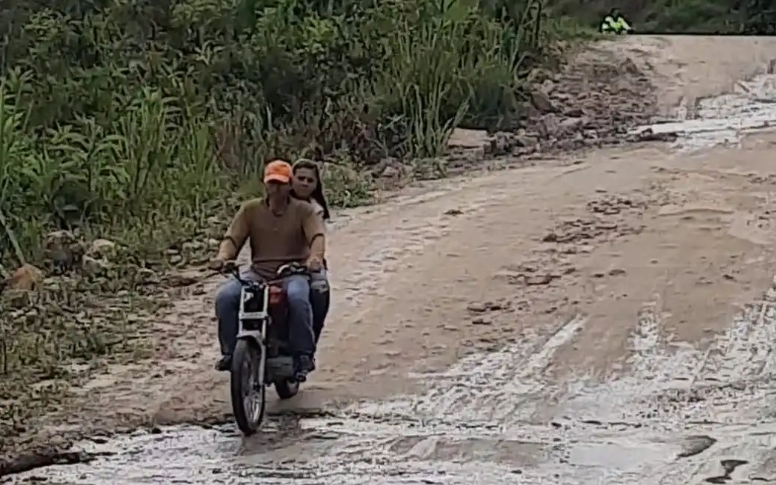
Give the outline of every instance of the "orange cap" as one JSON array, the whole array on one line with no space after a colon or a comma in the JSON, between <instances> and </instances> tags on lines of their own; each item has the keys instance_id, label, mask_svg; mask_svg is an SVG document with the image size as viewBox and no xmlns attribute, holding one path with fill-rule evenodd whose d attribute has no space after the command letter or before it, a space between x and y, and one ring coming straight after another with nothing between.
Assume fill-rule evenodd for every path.
<instances>
[{"instance_id":1,"label":"orange cap","mask_svg":"<svg viewBox=\"0 0 776 485\"><path fill-rule=\"evenodd\" d=\"M292 167L288 162L281 160L275 160L265 165L264 176L264 182L266 183L270 182L289 183L292 177Z\"/></svg>"}]
</instances>

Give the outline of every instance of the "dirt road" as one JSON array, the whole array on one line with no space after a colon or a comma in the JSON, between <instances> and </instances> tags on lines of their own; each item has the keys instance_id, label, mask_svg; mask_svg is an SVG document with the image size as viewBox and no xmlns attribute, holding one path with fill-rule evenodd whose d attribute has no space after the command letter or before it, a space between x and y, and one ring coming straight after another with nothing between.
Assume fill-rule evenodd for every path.
<instances>
[{"instance_id":1,"label":"dirt road","mask_svg":"<svg viewBox=\"0 0 776 485\"><path fill-rule=\"evenodd\" d=\"M280 407L262 435L242 442L230 426L172 427L82 445L105 455L91 463L35 470L16 479L35 477L54 483L113 484L167 483L424 484L627 484L766 483L776 481L776 384L771 384L776 358L771 351L776 335L776 285L774 289L776 181L773 171L776 137L765 125L776 120L774 75L746 80L766 69L776 40L684 37L674 38L635 37L601 49L630 57L640 67L652 65L664 115L671 105L686 107L675 115L687 132L674 144L598 150L533 167L424 185L380 206L339 214L331 245L335 306L324 339L319 371L300 397ZM50 437L90 419L92 429L116 430L118 420L159 425L218 420L228 414L226 378L211 371L216 349L210 297L217 280L185 297L160 325L159 338L167 353L158 361L120 369L86 386L81 413L53 415L38 427Z\"/></svg>"}]
</instances>

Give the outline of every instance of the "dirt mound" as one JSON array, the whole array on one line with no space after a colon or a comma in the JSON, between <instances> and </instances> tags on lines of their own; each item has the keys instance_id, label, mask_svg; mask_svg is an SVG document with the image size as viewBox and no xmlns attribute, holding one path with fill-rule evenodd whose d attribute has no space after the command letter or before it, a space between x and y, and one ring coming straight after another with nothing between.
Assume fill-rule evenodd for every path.
<instances>
[{"instance_id":1,"label":"dirt mound","mask_svg":"<svg viewBox=\"0 0 776 485\"><path fill-rule=\"evenodd\" d=\"M565 150L576 148L614 144L627 140L627 134L637 127L648 124L656 113L657 98L650 74L637 66L630 58L602 48L595 48L575 55L560 71L544 81L534 95L534 100L541 99L539 103L533 102L536 109L529 117L526 130L529 135L536 137L550 147Z\"/></svg>"},{"instance_id":2,"label":"dirt mound","mask_svg":"<svg viewBox=\"0 0 776 485\"><path fill-rule=\"evenodd\" d=\"M526 106L526 116L522 128L512 132L500 132L490 136L483 131L469 130L457 130L450 142L451 147L462 149L481 148L480 157L485 158L508 155L524 157L649 140L674 140L675 134L655 135L649 131L636 134L633 129L649 124L658 111L656 90L652 81L654 77L647 67L634 61L631 53L614 50L603 44L574 53L557 73L535 72L534 79L536 85Z\"/></svg>"}]
</instances>

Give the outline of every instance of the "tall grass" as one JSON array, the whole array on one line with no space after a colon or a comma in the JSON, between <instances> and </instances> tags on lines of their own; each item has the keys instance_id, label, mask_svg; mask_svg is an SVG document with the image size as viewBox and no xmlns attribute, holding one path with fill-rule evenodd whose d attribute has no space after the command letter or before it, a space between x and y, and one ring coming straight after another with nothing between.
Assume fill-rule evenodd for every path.
<instances>
[{"instance_id":1,"label":"tall grass","mask_svg":"<svg viewBox=\"0 0 776 485\"><path fill-rule=\"evenodd\" d=\"M38 251L45 232L54 228L76 228L98 236L116 229L134 245L155 240L167 241L192 230L191 224L201 223L200 216L208 213L208 203L222 196L229 185L225 174L217 162L208 123L203 114L192 114L174 97L165 95L158 89L144 86L130 93L113 92L114 102L122 107L108 121L99 124L94 117L79 114L72 122L37 131L29 122L30 107L22 104L20 92L28 87L28 79L5 78L0 84L0 208L6 219L5 232L7 242L17 241L27 259L40 259Z\"/></svg>"},{"instance_id":2,"label":"tall grass","mask_svg":"<svg viewBox=\"0 0 776 485\"><path fill-rule=\"evenodd\" d=\"M155 251L211 225L235 191L256 177L265 158L303 156L345 162L349 170L327 170L336 203L353 204L368 196L368 184L357 171L385 157L432 157L441 154L453 128L462 123L477 126L509 125L519 118L523 73L542 52L537 9L528 1L484 5L472 0L410 0L322 2L311 0L171 0L149 3L118 0L94 0L47 7L36 2L6 9L2 14L13 21L0 26L9 41L3 53L0 87L0 247L5 265L17 264L20 259L40 260L40 243L46 232L59 227L118 239L130 246Z\"/></svg>"}]
</instances>

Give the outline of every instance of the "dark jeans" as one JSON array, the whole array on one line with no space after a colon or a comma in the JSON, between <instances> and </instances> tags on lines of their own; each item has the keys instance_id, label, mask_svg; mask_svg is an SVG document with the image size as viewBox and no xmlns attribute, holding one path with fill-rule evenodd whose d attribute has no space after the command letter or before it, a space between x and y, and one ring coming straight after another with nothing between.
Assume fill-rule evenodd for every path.
<instances>
[{"instance_id":1,"label":"dark jeans","mask_svg":"<svg viewBox=\"0 0 776 485\"><path fill-rule=\"evenodd\" d=\"M313 309L313 329L316 346L320 338L325 322L326 317L329 310L331 293L326 269L311 275L311 285L312 289L310 297Z\"/></svg>"},{"instance_id":2,"label":"dark jeans","mask_svg":"<svg viewBox=\"0 0 776 485\"><path fill-rule=\"evenodd\" d=\"M316 337L313 328L313 314L311 298L310 282L306 276L294 275L283 280L283 288L286 294L289 311L289 344L295 354L312 356L315 352ZM231 355L236 344L236 339L239 327L238 317L241 291L241 285L238 281L231 279L222 285L216 294L215 311L218 322L218 332L222 355ZM242 275L243 279L255 279L259 277L249 270Z\"/></svg>"}]
</instances>

